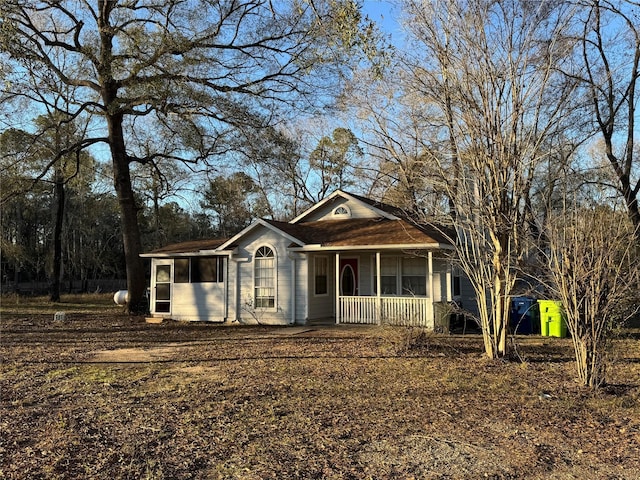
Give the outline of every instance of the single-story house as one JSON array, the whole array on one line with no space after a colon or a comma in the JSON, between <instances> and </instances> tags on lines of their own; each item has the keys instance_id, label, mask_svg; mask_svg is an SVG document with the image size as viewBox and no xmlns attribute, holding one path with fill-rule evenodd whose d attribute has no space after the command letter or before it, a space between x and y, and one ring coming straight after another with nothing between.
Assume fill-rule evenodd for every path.
<instances>
[{"instance_id":1,"label":"single-story house","mask_svg":"<svg viewBox=\"0 0 640 480\"><path fill-rule=\"evenodd\" d=\"M151 259L150 312L152 316L177 320L271 324L306 324L314 322L416 325L435 328L434 302L446 302L462 295L460 277L455 275L450 258L453 246L439 228L415 224L400 209L357 195L338 190L289 222L259 219L230 239L186 242L169 246L141 255Z\"/></svg>"}]
</instances>

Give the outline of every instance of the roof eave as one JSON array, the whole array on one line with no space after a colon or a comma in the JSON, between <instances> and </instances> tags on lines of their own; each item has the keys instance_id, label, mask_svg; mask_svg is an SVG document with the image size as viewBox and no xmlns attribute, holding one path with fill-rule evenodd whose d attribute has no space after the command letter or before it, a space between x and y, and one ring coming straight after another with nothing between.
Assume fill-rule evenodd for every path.
<instances>
[{"instance_id":1,"label":"roof eave","mask_svg":"<svg viewBox=\"0 0 640 480\"><path fill-rule=\"evenodd\" d=\"M237 248L233 249L228 249L224 250L212 249L193 251L177 252L167 252L147 253L138 255L143 258L164 258L187 257L207 256L224 255L232 255L237 252Z\"/></svg>"},{"instance_id":2,"label":"roof eave","mask_svg":"<svg viewBox=\"0 0 640 480\"><path fill-rule=\"evenodd\" d=\"M330 251L383 250L454 250L454 246L448 244L438 243L427 243L423 244L394 244L372 245L331 245L325 246L318 244L308 245L301 247L290 247L289 250L295 252L307 252Z\"/></svg>"},{"instance_id":3,"label":"roof eave","mask_svg":"<svg viewBox=\"0 0 640 480\"><path fill-rule=\"evenodd\" d=\"M238 242L238 240L257 227L262 226L279 234L286 238L293 243L303 245L306 243L273 225L264 219L258 219L226 242L218 247L217 251L224 251Z\"/></svg>"},{"instance_id":4,"label":"roof eave","mask_svg":"<svg viewBox=\"0 0 640 480\"><path fill-rule=\"evenodd\" d=\"M386 212L351 195L350 194L338 189L331 194L308 209L290 221L291 224L297 224L301 220L305 218L315 211L317 210L331 201L336 197L339 196L357 203L374 212L381 217L393 220L399 220L400 218L390 213Z\"/></svg>"}]
</instances>

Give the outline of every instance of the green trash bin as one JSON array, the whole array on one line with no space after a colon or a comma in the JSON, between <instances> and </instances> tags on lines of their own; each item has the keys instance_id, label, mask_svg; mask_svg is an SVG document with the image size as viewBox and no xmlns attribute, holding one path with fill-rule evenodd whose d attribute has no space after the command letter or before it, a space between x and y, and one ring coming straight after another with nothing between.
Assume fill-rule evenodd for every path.
<instances>
[{"instance_id":1,"label":"green trash bin","mask_svg":"<svg viewBox=\"0 0 640 480\"><path fill-rule=\"evenodd\" d=\"M561 302L552 300L538 300L540 312L541 336L551 336L561 338L565 338L567 335L567 328Z\"/></svg>"}]
</instances>

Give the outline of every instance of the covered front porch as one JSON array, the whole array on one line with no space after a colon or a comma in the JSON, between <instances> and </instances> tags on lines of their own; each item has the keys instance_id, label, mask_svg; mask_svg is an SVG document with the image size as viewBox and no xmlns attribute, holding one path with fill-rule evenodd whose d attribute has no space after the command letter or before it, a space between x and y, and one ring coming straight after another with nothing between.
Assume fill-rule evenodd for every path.
<instances>
[{"instance_id":1,"label":"covered front porch","mask_svg":"<svg viewBox=\"0 0 640 480\"><path fill-rule=\"evenodd\" d=\"M382 324L404 326L417 326L432 329L437 327L434 302L448 302L452 300L452 272L450 262L443 259L434 259L434 251L392 252L379 250L374 253L368 252L371 258L370 267L367 268L366 262L357 262L352 252L335 252L335 259L335 303L335 320L337 324Z\"/></svg>"},{"instance_id":2,"label":"covered front porch","mask_svg":"<svg viewBox=\"0 0 640 480\"><path fill-rule=\"evenodd\" d=\"M422 297L361 296L338 296L338 314L335 323L352 324L383 324L403 326L419 326L434 329L434 322L433 303L430 298Z\"/></svg>"}]
</instances>

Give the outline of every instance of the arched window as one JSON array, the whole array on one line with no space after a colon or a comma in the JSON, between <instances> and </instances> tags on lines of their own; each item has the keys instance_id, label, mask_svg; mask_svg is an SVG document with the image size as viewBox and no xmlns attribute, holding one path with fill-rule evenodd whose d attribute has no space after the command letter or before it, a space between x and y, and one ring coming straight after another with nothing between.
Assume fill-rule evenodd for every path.
<instances>
[{"instance_id":1,"label":"arched window","mask_svg":"<svg viewBox=\"0 0 640 480\"><path fill-rule=\"evenodd\" d=\"M255 307L256 308L275 308L276 265L274 251L269 247L263 246L256 251L254 262Z\"/></svg>"},{"instance_id":2,"label":"arched window","mask_svg":"<svg viewBox=\"0 0 640 480\"><path fill-rule=\"evenodd\" d=\"M351 212L347 206L341 205L343 206L339 206L333 211L333 215L337 217L347 218L351 216Z\"/></svg>"}]
</instances>

